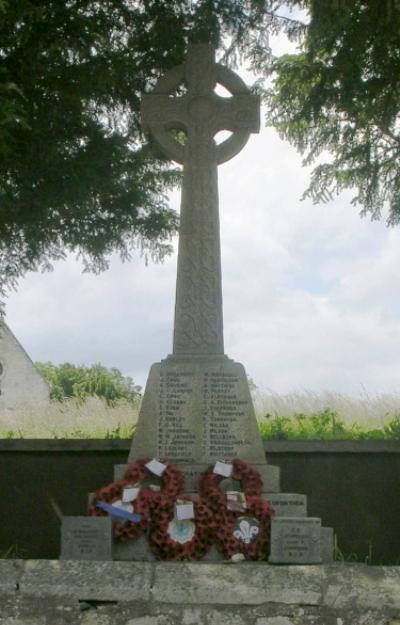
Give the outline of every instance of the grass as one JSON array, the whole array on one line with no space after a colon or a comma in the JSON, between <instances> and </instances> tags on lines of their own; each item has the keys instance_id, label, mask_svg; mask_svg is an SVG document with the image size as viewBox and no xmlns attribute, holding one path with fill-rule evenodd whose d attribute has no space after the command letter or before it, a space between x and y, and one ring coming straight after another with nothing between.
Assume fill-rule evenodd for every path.
<instances>
[{"instance_id":1,"label":"grass","mask_svg":"<svg viewBox=\"0 0 400 625\"><path fill-rule=\"evenodd\" d=\"M387 439L400 440L400 394L383 394L371 396L364 391L360 397L328 392L314 393L306 391L284 395L256 390L253 397L261 435L264 439L299 440L322 440ZM0 438L70 438L80 439L101 438L105 439L115 438L126 439L132 437L138 416L139 406L125 401L120 401L111 406L97 397L92 397L84 402L71 399L62 402L54 401L48 406L40 410L22 409L16 414L0 415Z\"/></svg>"},{"instance_id":2,"label":"grass","mask_svg":"<svg viewBox=\"0 0 400 625\"><path fill-rule=\"evenodd\" d=\"M318 393L308 391L294 392L290 394L280 395L271 391L261 391L257 388L253 397L262 437L266 439L309 440L317 440L400 439L400 393L369 394L365 389L357 396L325 391Z\"/></svg>"},{"instance_id":3,"label":"grass","mask_svg":"<svg viewBox=\"0 0 400 625\"><path fill-rule=\"evenodd\" d=\"M355 422L372 428L383 421L391 418L400 413L400 392L370 394L364 387L357 395L324 390L317 392L307 390L297 391L285 394L279 394L269 389L257 389L252 393L257 416L261 417L267 414L273 416L290 416L298 413L303 414L322 413L326 408L338 414L347 423Z\"/></svg>"},{"instance_id":4,"label":"grass","mask_svg":"<svg viewBox=\"0 0 400 625\"><path fill-rule=\"evenodd\" d=\"M400 414L395 416L386 423L382 422L381 427L370 428L358 423L347 423L334 411L328 408L322 411L309 414L298 413L288 416L278 416L272 417L268 415L263 419L259 420L259 428L263 439L274 440L387 440L400 440Z\"/></svg>"},{"instance_id":5,"label":"grass","mask_svg":"<svg viewBox=\"0 0 400 625\"><path fill-rule=\"evenodd\" d=\"M124 400L116 402L113 406L108 405L105 401L97 397L90 397L84 402L74 399L65 400L61 402L53 401L47 406L39 410L26 407L18 410L17 414L10 414L0 415L0 438L124 438L131 438L138 416L138 406Z\"/></svg>"}]
</instances>

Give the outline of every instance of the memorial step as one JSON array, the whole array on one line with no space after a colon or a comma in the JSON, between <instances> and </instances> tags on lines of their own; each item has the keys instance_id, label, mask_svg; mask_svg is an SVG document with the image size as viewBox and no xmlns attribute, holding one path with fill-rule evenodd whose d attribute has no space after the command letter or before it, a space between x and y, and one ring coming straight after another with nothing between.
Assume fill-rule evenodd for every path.
<instances>
[{"instance_id":1,"label":"memorial step","mask_svg":"<svg viewBox=\"0 0 400 625\"><path fill-rule=\"evenodd\" d=\"M157 559L151 550L146 533L134 540L126 543L112 543L112 522L110 517L64 516L62 520L61 543L61 552L60 559L69 560L88 560L153 561ZM287 517L275 519L272 523L271 534L271 554L269 560L270 564L302 564L329 563L333 562L333 529L328 527L320 527L320 519L311 519ZM202 559L203 562L224 562L224 558L214 545Z\"/></svg>"},{"instance_id":2,"label":"memorial step","mask_svg":"<svg viewBox=\"0 0 400 625\"><path fill-rule=\"evenodd\" d=\"M275 511L275 516L284 517L307 517L307 496L303 494L289 493L265 492L262 497L268 500Z\"/></svg>"},{"instance_id":3,"label":"memorial step","mask_svg":"<svg viewBox=\"0 0 400 625\"><path fill-rule=\"evenodd\" d=\"M269 493L280 493L280 467L272 465L266 464L251 465L260 473L262 479L265 491ZM186 479L185 487L187 491L196 491L198 479L201 473L208 468L209 464L178 464L179 469L185 473ZM122 479L124 474L127 470L128 464L118 464L114 466L114 482ZM225 490L238 490L238 482L233 480L232 482L236 484L235 488L225 488ZM223 480L222 482L227 482L230 480ZM221 488L224 488L223 483Z\"/></svg>"},{"instance_id":4,"label":"memorial step","mask_svg":"<svg viewBox=\"0 0 400 625\"><path fill-rule=\"evenodd\" d=\"M129 541L125 543L120 543L114 542L112 550L113 556L113 560L126 561L154 561L157 559L155 555L152 551L146 534L143 534L133 541Z\"/></svg>"}]
</instances>

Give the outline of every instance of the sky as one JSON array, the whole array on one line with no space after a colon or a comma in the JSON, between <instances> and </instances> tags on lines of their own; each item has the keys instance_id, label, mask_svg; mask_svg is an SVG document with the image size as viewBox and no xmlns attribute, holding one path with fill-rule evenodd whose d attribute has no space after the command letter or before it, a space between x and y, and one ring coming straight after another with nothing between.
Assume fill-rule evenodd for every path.
<instances>
[{"instance_id":1,"label":"sky","mask_svg":"<svg viewBox=\"0 0 400 625\"><path fill-rule=\"evenodd\" d=\"M310 170L303 168L298 153L263 124L260 133L252 136L240 154L219 168L219 175L225 350L228 356L244 364L247 372L259 387L283 394L305 390L316 392L326 390L352 394L396 392L400 378L400 229L387 228L384 219L372 222L359 216L359 209L350 204L352 195L346 192L325 205L299 200L308 183ZM6 307L6 321L34 361L69 362L80 364L100 363L117 368L143 386L151 364L171 354L175 289L177 240L174 254L161 264L146 264L138 255L128 264L113 258L109 270L99 275L83 274L80 262L71 257L67 261L56 263L52 273L30 273L20 282L18 291L10 295ZM172 205L179 209L179 195L178 190L171 195Z\"/></svg>"}]
</instances>

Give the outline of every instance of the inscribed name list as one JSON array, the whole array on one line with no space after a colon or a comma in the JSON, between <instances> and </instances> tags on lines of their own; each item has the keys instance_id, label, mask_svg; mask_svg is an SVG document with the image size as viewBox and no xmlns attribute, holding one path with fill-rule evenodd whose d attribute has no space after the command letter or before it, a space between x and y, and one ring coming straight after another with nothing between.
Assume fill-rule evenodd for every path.
<instances>
[{"instance_id":1,"label":"inscribed name list","mask_svg":"<svg viewBox=\"0 0 400 625\"><path fill-rule=\"evenodd\" d=\"M201 459L218 458L227 460L241 455L242 446L251 444L243 422L246 412L251 409L249 398L244 398L239 387L239 376L229 371L198 370L194 369L171 371L160 369L159 396L158 453L159 457L167 457L179 462L194 462L199 459L199 451Z\"/></svg>"}]
</instances>

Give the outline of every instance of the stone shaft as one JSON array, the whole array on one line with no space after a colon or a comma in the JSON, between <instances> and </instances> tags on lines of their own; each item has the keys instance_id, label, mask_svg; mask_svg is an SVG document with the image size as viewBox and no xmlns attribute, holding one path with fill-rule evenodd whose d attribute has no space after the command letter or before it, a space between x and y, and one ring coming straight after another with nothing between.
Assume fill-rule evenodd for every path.
<instances>
[{"instance_id":1,"label":"stone shaft","mask_svg":"<svg viewBox=\"0 0 400 625\"><path fill-rule=\"evenodd\" d=\"M186 354L224 354L221 273L221 263L219 227L217 167L215 156L214 141L205 135L201 128L196 127L191 130L185 156L181 209L181 219L178 258L173 353L177 355Z\"/></svg>"},{"instance_id":2,"label":"stone shaft","mask_svg":"<svg viewBox=\"0 0 400 625\"><path fill-rule=\"evenodd\" d=\"M215 356L224 354L220 240L217 166L237 154L245 144L251 132L259 132L259 99L251 94L241 79L228 69L215 63L215 52L212 46L204 43L190 46L186 62L181 66L175 67L159 80L152 93L144 96L142 108L142 123L144 128L149 130L169 157L183 164L183 181L181 207L181 222L179 242L173 352L177 356ZM232 131L232 136L218 146L213 137L221 130ZM214 92L217 82L229 90L233 97L223 98ZM178 143L170 132L175 130L183 130L186 135L185 146ZM183 85L187 92L177 97L174 93Z\"/></svg>"}]
</instances>

